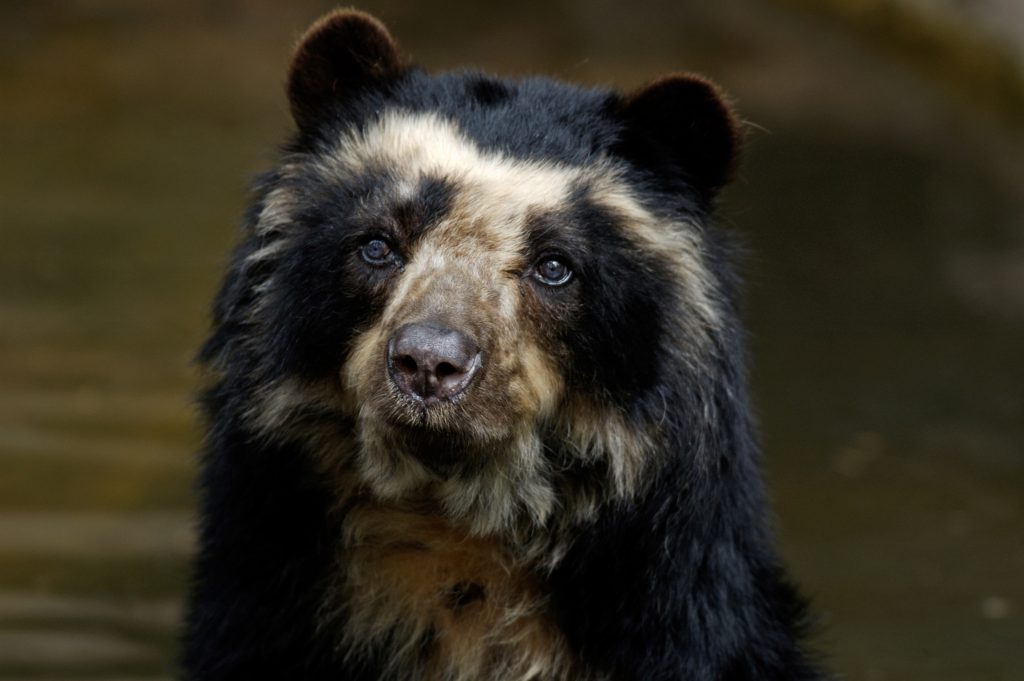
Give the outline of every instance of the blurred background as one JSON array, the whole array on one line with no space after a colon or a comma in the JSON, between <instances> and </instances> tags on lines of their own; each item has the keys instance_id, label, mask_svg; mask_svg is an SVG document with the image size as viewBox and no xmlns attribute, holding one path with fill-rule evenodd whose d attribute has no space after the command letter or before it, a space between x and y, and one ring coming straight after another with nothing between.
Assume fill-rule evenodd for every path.
<instances>
[{"instance_id":1,"label":"blurred background","mask_svg":"<svg viewBox=\"0 0 1024 681\"><path fill-rule=\"evenodd\" d=\"M431 70L475 65L507 76L542 73L574 81L630 88L670 70L705 72L729 91L750 128L744 170L723 198L722 223L745 239L754 391L764 432L766 469L786 560L821 614L817 644L833 669L852 681L1024 680L1024 4L1017 0L767 0L697 1L519 0L513 3L387 0L362 4L390 25L406 51ZM192 540L194 456L200 440L190 399L198 381L189 360L205 333L207 309L236 231L250 176L267 167L290 125L282 85L292 42L331 3L255 1L4 0L0 6L0 679L170 679Z\"/></svg>"}]
</instances>

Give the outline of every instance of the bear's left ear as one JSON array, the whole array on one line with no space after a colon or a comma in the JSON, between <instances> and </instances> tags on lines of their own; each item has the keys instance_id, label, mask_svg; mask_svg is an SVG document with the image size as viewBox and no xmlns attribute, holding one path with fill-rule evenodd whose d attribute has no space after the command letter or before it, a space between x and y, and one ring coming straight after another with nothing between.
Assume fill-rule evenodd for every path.
<instances>
[{"instance_id":1,"label":"bear's left ear","mask_svg":"<svg viewBox=\"0 0 1024 681\"><path fill-rule=\"evenodd\" d=\"M292 115L300 129L308 129L315 124L328 106L350 99L372 87L394 80L405 71L396 43L384 25L370 15L356 10L337 10L323 17L311 26L301 38L294 52L289 69L287 91Z\"/></svg>"},{"instance_id":2,"label":"bear's left ear","mask_svg":"<svg viewBox=\"0 0 1024 681\"><path fill-rule=\"evenodd\" d=\"M707 79L692 74L679 74L665 77L630 94L623 100L618 114L624 126L618 147L619 153L643 167L652 170L671 187L681 180L697 189L705 199L710 199L731 180L737 164L742 138L740 123L718 88Z\"/></svg>"}]
</instances>

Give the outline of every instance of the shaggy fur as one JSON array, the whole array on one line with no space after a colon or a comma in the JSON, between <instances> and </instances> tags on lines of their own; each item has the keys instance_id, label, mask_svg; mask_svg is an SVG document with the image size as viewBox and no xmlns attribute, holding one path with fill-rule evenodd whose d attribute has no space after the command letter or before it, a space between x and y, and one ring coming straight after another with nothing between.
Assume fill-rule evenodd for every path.
<instances>
[{"instance_id":1,"label":"shaggy fur","mask_svg":"<svg viewBox=\"0 0 1024 681\"><path fill-rule=\"evenodd\" d=\"M738 123L713 84L696 76L672 75L627 96L539 79L498 80L476 73L429 75L400 60L394 41L376 19L346 10L320 19L300 41L289 74L288 95L298 130L276 168L257 181L243 236L216 302L213 333L200 355L211 380L203 403L210 428L204 460L201 539L182 661L187 679L323 679L361 681L616 681L807 680L820 678L798 646L804 619L802 602L786 581L772 546L748 407L729 247L707 223L716 192L733 173L739 142ZM399 388L389 373L389 342L401 328L422 322L457 329L480 348L481 367L465 391L427 407ZM558 284L545 283L538 268L554 259L568 266L572 276Z\"/></svg>"}]
</instances>

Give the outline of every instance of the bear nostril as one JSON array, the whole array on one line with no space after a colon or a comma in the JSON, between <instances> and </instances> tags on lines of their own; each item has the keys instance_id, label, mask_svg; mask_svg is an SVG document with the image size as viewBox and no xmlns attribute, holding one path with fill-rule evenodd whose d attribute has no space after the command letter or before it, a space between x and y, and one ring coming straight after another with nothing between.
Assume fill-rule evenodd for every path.
<instances>
[{"instance_id":1,"label":"bear nostril","mask_svg":"<svg viewBox=\"0 0 1024 681\"><path fill-rule=\"evenodd\" d=\"M435 369L436 376L440 379L447 377L454 374L461 373L462 371L451 364L446 362L440 362Z\"/></svg>"},{"instance_id":2,"label":"bear nostril","mask_svg":"<svg viewBox=\"0 0 1024 681\"><path fill-rule=\"evenodd\" d=\"M397 369L406 374L415 375L418 371L419 367L415 359L409 355L404 355L394 359L394 364Z\"/></svg>"}]
</instances>

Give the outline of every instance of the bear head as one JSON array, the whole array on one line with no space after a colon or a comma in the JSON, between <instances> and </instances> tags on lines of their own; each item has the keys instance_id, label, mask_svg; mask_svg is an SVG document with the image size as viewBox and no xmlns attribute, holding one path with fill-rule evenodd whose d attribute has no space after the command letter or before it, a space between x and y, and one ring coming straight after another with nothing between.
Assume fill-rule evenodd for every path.
<instances>
[{"instance_id":1,"label":"bear head","mask_svg":"<svg viewBox=\"0 0 1024 681\"><path fill-rule=\"evenodd\" d=\"M723 242L706 225L716 194L734 172L741 128L714 84L691 74L670 75L627 95L533 78L507 81L472 72L430 75L406 62L386 29L366 14L345 10L328 15L301 37L291 64L286 91L297 130L276 168L258 180L245 234L215 308L215 330L202 355L207 365L222 377L223 393L255 436L298 441L343 486L364 488L381 500L424 505L480 534L580 521L603 505L634 496L687 437L699 466L701 419L713 419L727 396L736 332Z\"/></svg>"}]
</instances>

